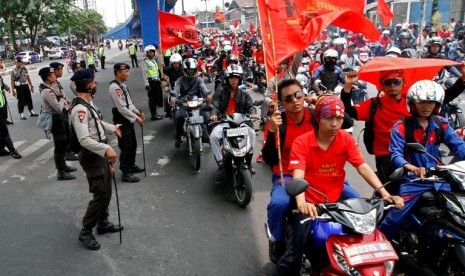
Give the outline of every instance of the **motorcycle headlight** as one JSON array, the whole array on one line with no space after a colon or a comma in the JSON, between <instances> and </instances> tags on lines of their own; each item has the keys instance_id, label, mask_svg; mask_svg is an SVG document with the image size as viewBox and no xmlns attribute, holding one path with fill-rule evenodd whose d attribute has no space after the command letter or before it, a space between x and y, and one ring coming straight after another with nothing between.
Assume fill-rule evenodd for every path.
<instances>
[{"instance_id":1,"label":"motorcycle headlight","mask_svg":"<svg viewBox=\"0 0 465 276\"><path fill-rule=\"evenodd\" d=\"M187 101L187 106L190 108L194 108L198 106L199 106L199 101Z\"/></svg>"},{"instance_id":2,"label":"motorcycle headlight","mask_svg":"<svg viewBox=\"0 0 465 276\"><path fill-rule=\"evenodd\" d=\"M350 222L357 233L364 234L370 234L375 230L376 226L376 209L374 209L369 212L365 214L358 214L350 212L343 211L344 214Z\"/></svg>"}]
</instances>

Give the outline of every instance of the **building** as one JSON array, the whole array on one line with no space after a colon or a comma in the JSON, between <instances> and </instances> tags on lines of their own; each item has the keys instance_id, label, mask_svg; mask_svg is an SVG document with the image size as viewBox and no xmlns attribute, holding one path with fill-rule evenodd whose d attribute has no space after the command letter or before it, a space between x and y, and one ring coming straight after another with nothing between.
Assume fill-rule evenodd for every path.
<instances>
[{"instance_id":1,"label":"building","mask_svg":"<svg viewBox=\"0 0 465 276\"><path fill-rule=\"evenodd\" d=\"M251 21L256 27L258 20L258 16L256 0L233 0L229 6L226 12L226 21L227 19L226 25L232 25L235 19L237 20L242 28L248 28Z\"/></svg>"},{"instance_id":2,"label":"building","mask_svg":"<svg viewBox=\"0 0 465 276\"><path fill-rule=\"evenodd\" d=\"M437 10L441 17L441 23L445 24L449 22L452 17L457 21L465 22L465 1L461 0L389 0L385 0L386 2L391 8L395 16L391 22L391 26L406 21L410 23L418 23L423 26L426 25L431 25L433 6L433 2L437 6ZM377 23L381 22L376 12L378 1L376 0L367 0L367 15L373 22Z\"/></svg>"}]
</instances>

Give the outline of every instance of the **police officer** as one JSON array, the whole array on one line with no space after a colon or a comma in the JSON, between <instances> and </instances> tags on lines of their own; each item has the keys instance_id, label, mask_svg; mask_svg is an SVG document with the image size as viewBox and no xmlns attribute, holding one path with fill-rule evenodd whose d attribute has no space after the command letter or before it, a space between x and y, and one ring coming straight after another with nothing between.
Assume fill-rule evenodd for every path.
<instances>
[{"instance_id":1,"label":"police officer","mask_svg":"<svg viewBox=\"0 0 465 276\"><path fill-rule=\"evenodd\" d=\"M115 80L112 81L109 88L110 97L113 104L112 114L113 112L113 122L116 124L121 124L121 128L122 137L118 139L118 145L121 151L120 158L120 169L122 172L122 182L139 182L139 178L132 174L142 172L145 170L135 165L136 151L137 145L136 136L134 128L134 122L136 122L142 127L144 123L144 114L135 108L126 85L125 84L129 77L129 73L130 65L123 63L115 63L114 68Z\"/></svg>"},{"instance_id":2,"label":"police officer","mask_svg":"<svg viewBox=\"0 0 465 276\"><path fill-rule=\"evenodd\" d=\"M106 60L105 52L105 48L103 43L101 43L99 48L98 49L98 54L101 64L101 68L104 69L105 69L105 58Z\"/></svg>"},{"instance_id":3,"label":"police officer","mask_svg":"<svg viewBox=\"0 0 465 276\"><path fill-rule=\"evenodd\" d=\"M99 72L96 69L95 64L95 60L93 52L91 51L91 47L89 46L87 46L85 56L86 60L86 64L87 68L94 70L94 72Z\"/></svg>"},{"instance_id":4,"label":"police officer","mask_svg":"<svg viewBox=\"0 0 465 276\"><path fill-rule=\"evenodd\" d=\"M42 79L43 83L39 87L41 98L42 112L52 113L52 127L51 132L53 136L54 146L54 159L56 168L58 172L57 175L57 180L68 180L75 179L75 176L70 174L70 172L76 171L76 168L68 166L65 161L65 155L68 143L67 136L67 124L66 120L69 118L62 112L67 104L66 95L57 93L54 88L56 81L54 70L52 67L44 67L39 70L39 75Z\"/></svg>"},{"instance_id":5,"label":"police officer","mask_svg":"<svg viewBox=\"0 0 465 276\"><path fill-rule=\"evenodd\" d=\"M157 113L157 106L163 106L163 95L161 83L161 77L160 79L162 65L160 55L155 58L156 54L156 47L152 45L147 45L144 50L146 54L146 58L142 64L143 68L143 75L144 79L145 87L148 93L149 102L148 102L151 115L151 120L158 120L163 119L163 115Z\"/></svg>"},{"instance_id":6,"label":"police officer","mask_svg":"<svg viewBox=\"0 0 465 276\"><path fill-rule=\"evenodd\" d=\"M8 87L0 80L0 156L4 156L11 155L13 158L18 159L22 157L16 150L11 139L7 125L7 110L5 94L3 93L3 89L5 89ZM8 150L5 149L7 146Z\"/></svg>"},{"instance_id":7,"label":"police officer","mask_svg":"<svg viewBox=\"0 0 465 276\"><path fill-rule=\"evenodd\" d=\"M13 122L8 120L8 100L7 102L5 91L11 92L9 91L11 91L10 87L6 84L4 83L3 78L4 77L0 76L0 90L2 94L3 100L3 106L0 108L3 113L4 117L6 121L6 124L13 124Z\"/></svg>"},{"instance_id":8,"label":"police officer","mask_svg":"<svg viewBox=\"0 0 465 276\"><path fill-rule=\"evenodd\" d=\"M139 68L138 63L136 52L136 49L133 43L134 42L130 42L128 48L129 55L131 59L133 69L135 67Z\"/></svg>"},{"instance_id":9,"label":"police officer","mask_svg":"<svg viewBox=\"0 0 465 276\"><path fill-rule=\"evenodd\" d=\"M62 112L63 112L63 116L66 128L67 146L65 157L65 160L70 161L77 161L78 159L75 153L72 152L70 148L70 133L69 114L71 101L70 103L68 96L64 93L62 84L57 80L62 77L63 73L64 64L57 62L53 62L49 65L54 69L55 79L55 83L53 83L52 87L57 95L62 96L65 100L64 108Z\"/></svg>"},{"instance_id":10,"label":"police officer","mask_svg":"<svg viewBox=\"0 0 465 276\"><path fill-rule=\"evenodd\" d=\"M73 106L71 114L71 122L81 147L79 154L79 161L86 175L89 185L89 191L93 194L93 198L89 203L87 210L82 222L83 226L78 239L88 248L92 250L98 250L100 245L93 235L92 232L93 227L97 226L97 233L101 234L118 232L123 230L123 227L118 226L108 221L108 208L111 198L112 191L111 180L112 175L110 166L116 161L117 155L113 148L107 144L106 132L114 132L117 136L121 137L120 125L112 125L101 120L101 116L92 102L93 96L96 91L96 84L94 80L94 74L93 70L87 69L76 72L71 79L76 82L76 88L78 95L73 101Z\"/></svg>"},{"instance_id":11,"label":"police officer","mask_svg":"<svg viewBox=\"0 0 465 276\"><path fill-rule=\"evenodd\" d=\"M23 113L24 109L24 106L28 106L29 111L31 117L38 116L33 109L33 103L32 101L31 90L34 94L34 88L33 86L27 70L23 65L22 58L17 56L15 64L16 65L13 69L11 73L11 84L12 92L13 96L17 97L18 103L18 110L20 114L20 120L27 120Z\"/></svg>"}]
</instances>

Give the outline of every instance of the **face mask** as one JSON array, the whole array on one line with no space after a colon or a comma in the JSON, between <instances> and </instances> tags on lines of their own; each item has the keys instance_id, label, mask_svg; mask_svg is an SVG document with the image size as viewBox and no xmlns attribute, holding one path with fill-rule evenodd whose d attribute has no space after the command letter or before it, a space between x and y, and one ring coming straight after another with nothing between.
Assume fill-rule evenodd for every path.
<instances>
[{"instance_id":1,"label":"face mask","mask_svg":"<svg viewBox=\"0 0 465 276\"><path fill-rule=\"evenodd\" d=\"M335 62L334 61L330 61L326 60L324 63L324 65L328 68L333 68L335 66Z\"/></svg>"},{"instance_id":2,"label":"face mask","mask_svg":"<svg viewBox=\"0 0 465 276\"><path fill-rule=\"evenodd\" d=\"M95 95L95 94L97 90L96 86L92 88L91 88L88 90L91 94L92 96Z\"/></svg>"}]
</instances>

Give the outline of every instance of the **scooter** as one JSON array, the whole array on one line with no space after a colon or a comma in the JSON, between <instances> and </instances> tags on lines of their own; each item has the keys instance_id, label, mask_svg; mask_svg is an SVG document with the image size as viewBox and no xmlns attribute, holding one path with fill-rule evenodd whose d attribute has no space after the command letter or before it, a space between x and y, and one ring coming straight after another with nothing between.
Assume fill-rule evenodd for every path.
<instances>
[{"instance_id":1,"label":"scooter","mask_svg":"<svg viewBox=\"0 0 465 276\"><path fill-rule=\"evenodd\" d=\"M214 69L216 58L215 56L210 56L206 58L206 67L208 83L211 83L213 80L215 76L214 75Z\"/></svg>"},{"instance_id":2,"label":"scooter","mask_svg":"<svg viewBox=\"0 0 465 276\"><path fill-rule=\"evenodd\" d=\"M318 215L315 219L307 218L299 223L304 224L311 221L311 240L305 241L307 245L304 251L301 269L301 275L392 275L396 261L398 257L392 245L376 227L385 211L394 205L385 206L383 199L375 197L376 191L371 198L354 198L335 203L327 203L317 204ZM285 187L290 196L295 196L311 188L326 198L324 194L308 185L304 179L295 179ZM402 171L396 171L391 176L391 180L397 180L402 176ZM293 210L295 214L300 210Z\"/></svg>"},{"instance_id":3,"label":"scooter","mask_svg":"<svg viewBox=\"0 0 465 276\"><path fill-rule=\"evenodd\" d=\"M423 191L407 216L399 231L399 238L393 241L394 246L406 265L402 265L400 272L406 275L426 275L426 273L415 271L419 267L431 271L429 275L465 275L465 161L460 161L449 165L439 165L429 169L428 176L423 179L415 178L411 180L432 187ZM420 143L408 143L407 147L418 152L424 153L434 159ZM451 192L435 188L440 184L450 183Z\"/></svg>"},{"instance_id":4,"label":"scooter","mask_svg":"<svg viewBox=\"0 0 465 276\"><path fill-rule=\"evenodd\" d=\"M461 107L462 101L460 96L452 101L446 104L442 105L440 112L441 116L448 119L450 126L454 129L462 128L465 127L465 115ZM435 80L437 82L446 90L448 88L454 85L454 84L457 79L452 77L448 78L445 74L443 69L442 72Z\"/></svg>"},{"instance_id":5,"label":"scooter","mask_svg":"<svg viewBox=\"0 0 465 276\"><path fill-rule=\"evenodd\" d=\"M225 181L233 186L235 202L241 207L245 207L250 203L252 195L252 188L250 168L254 145L250 142L252 141L249 135L248 129L246 124L252 122L250 115L246 114L235 113L233 114L220 116L218 123L224 123L228 125L223 130L223 176Z\"/></svg>"}]
</instances>

